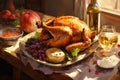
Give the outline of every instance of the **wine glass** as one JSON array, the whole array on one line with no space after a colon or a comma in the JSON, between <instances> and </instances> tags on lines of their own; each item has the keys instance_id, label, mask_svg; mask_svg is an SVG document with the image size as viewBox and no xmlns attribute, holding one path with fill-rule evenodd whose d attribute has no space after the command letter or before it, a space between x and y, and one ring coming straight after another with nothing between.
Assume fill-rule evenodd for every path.
<instances>
[{"instance_id":1,"label":"wine glass","mask_svg":"<svg viewBox=\"0 0 120 80\"><path fill-rule=\"evenodd\" d=\"M113 51L115 50L113 50L116 44L117 44L118 38L115 28L113 25L103 25L101 28L100 32L98 36L98 40L101 47L102 49L98 52L103 56L109 56L113 54L114 52Z\"/></svg>"}]
</instances>

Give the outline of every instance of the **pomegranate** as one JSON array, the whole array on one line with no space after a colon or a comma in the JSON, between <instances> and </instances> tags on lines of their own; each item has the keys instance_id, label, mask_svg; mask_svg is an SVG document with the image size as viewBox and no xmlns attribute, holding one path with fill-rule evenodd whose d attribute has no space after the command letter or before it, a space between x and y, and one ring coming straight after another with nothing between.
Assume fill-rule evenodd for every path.
<instances>
[{"instance_id":1,"label":"pomegranate","mask_svg":"<svg viewBox=\"0 0 120 80\"><path fill-rule=\"evenodd\" d=\"M25 12L21 15L20 22L20 28L24 31L28 33L35 31L36 31L41 24L41 21L40 17L37 13L37 12L30 10Z\"/></svg>"}]
</instances>

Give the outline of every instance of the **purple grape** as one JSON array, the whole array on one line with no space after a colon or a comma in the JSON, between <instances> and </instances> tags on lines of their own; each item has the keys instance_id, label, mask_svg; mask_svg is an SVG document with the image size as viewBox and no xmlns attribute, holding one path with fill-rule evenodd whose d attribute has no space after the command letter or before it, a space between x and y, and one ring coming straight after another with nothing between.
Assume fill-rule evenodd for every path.
<instances>
[{"instance_id":1,"label":"purple grape","mask_svg":"<svg viewBox=\"0 0 120 80\"><path fill-rule=\"evenodd\" d=\"M34 38L29 38L27 41L25 46L27 47L34 44L39 42L39 40Z\"/></svg>"},{"instance_id":2,"label":"purple grape","mask_svg":"<svg viewBox=\"0 0 120 80\"><path fill-rule=\"evenodd\" d=\"M47 58L45 52L48 47L46 46L41 42L37 39L31 38L27 40L25 47L26 47L26 51L30 54L35 58L45 61L47 60Z\"/></svg>"}]
</instances>

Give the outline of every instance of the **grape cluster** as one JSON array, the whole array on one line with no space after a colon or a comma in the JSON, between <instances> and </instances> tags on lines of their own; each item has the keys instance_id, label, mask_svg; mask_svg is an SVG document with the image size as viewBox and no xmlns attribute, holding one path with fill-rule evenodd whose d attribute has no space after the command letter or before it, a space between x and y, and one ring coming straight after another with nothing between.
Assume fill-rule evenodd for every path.
<instances>
[{"instance_id":1,"label":"grape cluster","mask_svg":"<svg viewBox=\"0 0 120 80\"><path fill-rule=\"evenodd\" d=\"M46 46L41 42L37 39L33 38L31 38L27 40L25 47L26 47L26 51L30 54L35 58L45 61L47 60L47 58L45 52L47 48L47 46Z\"/></svg>"},{"instance_id":2,"label":"grape cluster","mask_svg":"<svg viewBox=\"0 0 120 80\"><path fill-rule=\"evenodd\" d=\"M34 38L29 38L26 43L25 47L28 47L34 44L39 43L39 40Z\"/></svg>"}]
</instances>

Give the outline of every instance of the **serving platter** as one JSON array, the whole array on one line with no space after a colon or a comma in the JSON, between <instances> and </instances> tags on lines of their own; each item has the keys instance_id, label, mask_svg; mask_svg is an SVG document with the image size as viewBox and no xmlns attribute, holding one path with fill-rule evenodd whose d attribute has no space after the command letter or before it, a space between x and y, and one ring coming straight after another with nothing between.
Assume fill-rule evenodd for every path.
<instances>
[{"instance_id":1,"label":"serving platter","mask_svg":"<svg viewBox=\"0 0 120 80\"><path fill-rule=\"evenodd\" d=\"M52 63L45 61L39 60L41 59L36 59L29 54L25 49L25 43L27 40L28 39L32 37L33 35L34 37L35 32L31 32L33 33L30 33L23 37L22 41L20 43L20 49L26 57L27 57L39 63L40 64L44 65L45 66L53 68L57 68L64 69L71 68L71 65L73 67L74 66L81 62L85 59L89 57L90 55L94 53L94 52L98 47L98 41L96 40L93 41L90 47L86 48L85 50L81 51L77 57L74 57L70 60L65 60L64 62L58 63Z\"/></svg>"}]
</instances>

